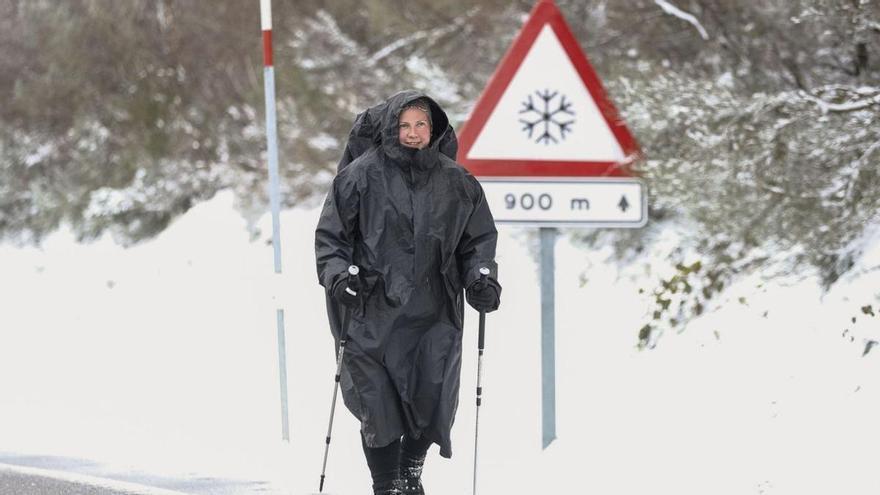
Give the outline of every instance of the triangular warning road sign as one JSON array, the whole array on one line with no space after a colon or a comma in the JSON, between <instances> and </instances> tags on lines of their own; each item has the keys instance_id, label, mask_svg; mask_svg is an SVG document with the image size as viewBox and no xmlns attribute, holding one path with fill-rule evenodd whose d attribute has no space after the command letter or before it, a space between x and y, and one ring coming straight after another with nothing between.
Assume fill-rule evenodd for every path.
<instances>
[{"instance_id":1,"label":"triangular warning road sign","mask_svg":"<svg viewBox=\"0 0 880 495\"><path fill-rule=\"evenodd\" d=\"M538 3L493 75L460 133L459 161L478 177L503 176L563 177L568 176L629 176L626 165L638 154L638 146L605 93L600 81L556 5L551 0L543 0Z\"/></svg>"}]
</instances>

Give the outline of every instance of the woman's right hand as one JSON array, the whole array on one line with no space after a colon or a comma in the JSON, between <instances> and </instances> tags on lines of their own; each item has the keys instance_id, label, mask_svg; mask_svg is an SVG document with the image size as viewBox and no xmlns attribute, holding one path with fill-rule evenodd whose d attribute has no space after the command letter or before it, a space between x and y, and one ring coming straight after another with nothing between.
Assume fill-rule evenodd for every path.
<instances>
[{"instance_id":1,"label":"woman's right hand","mask_svg":"<svg viewBox=\"0 0 880 495\"><path fill-rule=\"evenodd\" d=\"M350 307L356 307L360 303L361 297L361 287L360 280L357 274L357 269L353 274L350 268L348 273L340 277L334 285L332 292L334 298L343 305Z\"/></svg>"}]
</instances>

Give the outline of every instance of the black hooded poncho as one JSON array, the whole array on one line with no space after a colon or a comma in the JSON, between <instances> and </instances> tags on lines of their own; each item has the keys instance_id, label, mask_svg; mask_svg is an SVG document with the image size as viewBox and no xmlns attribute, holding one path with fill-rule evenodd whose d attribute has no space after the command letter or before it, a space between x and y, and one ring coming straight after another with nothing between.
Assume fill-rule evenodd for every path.
<instances>
[{"instance_id":1,"label":"black hooded poncho","mask_svg":"<svg viewBox=\"0 0 880 495\"><path fill-rule=\"evenodd\" d=\"M464 289L480 278L479 269L485 266L491 270L490 281L499 290L495 257L497 231L479 182L465 169L454 161L458 143L445 113L434 101L417 91L404 91L358 115L331 190L328 194L316 230L316 256L319 281L328 291L327 306L331 329L338 346L343 309L330 295L334 283L344 277L350 263L360 267L363 286L361 306L353 309L341 377L343 402L360 421L363 435L368 447L384 447L406 434L414 438L426 437L440 446L440 455L451 457L450 433L458 403L462 346ZM402 109L417 98L427 98L432 113L432 137L429 146L418 151L399 144L397 120Z\"/></svg>"}]
</instances>

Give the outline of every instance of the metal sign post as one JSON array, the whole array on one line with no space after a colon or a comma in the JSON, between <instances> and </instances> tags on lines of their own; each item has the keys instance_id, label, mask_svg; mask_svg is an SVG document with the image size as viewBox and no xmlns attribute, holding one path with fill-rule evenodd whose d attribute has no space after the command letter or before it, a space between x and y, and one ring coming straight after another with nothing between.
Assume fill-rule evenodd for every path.
<instances>
[{"instance_id":1,"label":"metal sign post","mask_svg":"<svg viewBox=\"0 0 880 495\"><path fill-rule=\"evenodd\" d=\"M269 179L269 195L273 227L274 272L279 278L281 274L280 210L280 201L277 140L276 109L272 41L272 29L271 0L260 0L264 64L264 82ZM286 343L284 325L284 314L280 304L280 295L276 290L273 296L276 303L276 322L277 332L281 405L282 439L288 442L290 437L289 430L286 359ZM282 287L277 282L273 287Z\"/></svg>"},{"instance_id":2,"label":"metal sign post","mask_svg":"<svg viewBox=\"0 0 880 495\"><path fill-rule=\"evenodd\" d=\"M555 377L555 243L558 232L556 228L548 227L539 228L541 251L540 255L541 305L541 320L542 392L542 448L547 448L556 437L556 400Z\"/></svg>"}]
</instances>

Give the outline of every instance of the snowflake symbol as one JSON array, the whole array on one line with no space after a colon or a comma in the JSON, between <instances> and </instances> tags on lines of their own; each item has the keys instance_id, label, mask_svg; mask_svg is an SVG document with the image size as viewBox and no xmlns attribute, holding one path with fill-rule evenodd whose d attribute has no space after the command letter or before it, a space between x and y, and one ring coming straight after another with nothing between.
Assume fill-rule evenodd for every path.
<instances>
[{"instance_id":1,"label":"snowflake symbol","mask_svg":"<svg viewBox=\"0 0 880 495\"><path fill-rule=\"evenodd\" d=\"M564 139L567 132L571 132L571 127L575 120L559 121L560 114L575 115L572 109L572 104L564 95L560 96L559 102L554 107L553 102L559 93L546 90L544 92L536 91L535 93L540 99L536 105L531 94L526 101L522 102L523 107L518 114L526 114L531 120L522 117L519 121L523 124L523 131L528 131L528 138L532 138L536 130L542 131L534 142L547 144L559 142L551 129L557 130L559 139Z\"/></svg>"}]
</instances>

